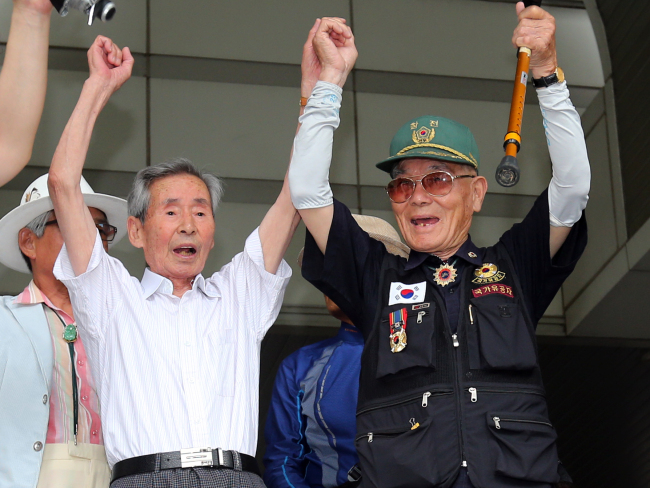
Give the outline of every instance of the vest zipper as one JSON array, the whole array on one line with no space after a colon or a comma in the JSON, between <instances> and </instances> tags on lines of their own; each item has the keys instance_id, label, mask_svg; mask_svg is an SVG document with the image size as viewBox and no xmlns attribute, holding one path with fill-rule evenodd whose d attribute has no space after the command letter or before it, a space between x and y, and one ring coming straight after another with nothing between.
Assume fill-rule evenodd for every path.
<instances>
[{"instance_id":1,"label":"vest zipper","mask_svg":"<svg viewBox=\"0 0 650 488\"><path fill-rule=\"evenodd\" d=\"M536 390L517 388L506 388L502 389L490 388L482 388L478 389L474 387L471 387L467 390L470 394L470 400L474 403L478 401L478 392L491 393L498 393L511 394L513 393L538 395L544 397L545 397L544 393Z\"/></svg>"},{"instance_id":2,"label":"vest zipper","mask_svg":"<svg viewBox=\"0 0 650 488\"><path fill-rule=\"evenodd\" d=\"M507 422L526 423L542 425L545 425L551 427L553 425L547 422L533 420L519 419L513 419L501 418L496 416L491 419L494 421L496 429L501 429L501 422Z\"/></svg>"},{"instance_id":3,"label":"vest zipper","mask_svg":"<svg viewBox=\"0 0 650 488\"><path fill-rule=\"evenodd\" d=\"M468 464L466 460L464 445L463 409L461 396L462 392L461 378L462 374L462 363L459 356L460 352L460 344L458 339L458 335L462 320L458 321L457 331L456 335L451 333L451 327L446 312L446 307L441 307L444 312L443 318L451 335L453 348L451 352L455 368L456 396L457 409L459 432L459 438L461 461L461 467L467 468ZM465 276L461 276L461 279L468 279L472 267L468 267L464 272ZM460 310L462 310L465 292L461 298ZM460 314L459 319L463 316ZM470 315L471 317L471 308Z\"/></svg>"},{"instance_id":4,"label":"vest zipper","mask_svg":"<svg viewBox=\"0 0 650 488\"><path fill-rule=\"evenodd\" d=\"M413 396L407 399L391 402L384 403L369 407L360 410L355 414L358 416L365 413L376 410L399 405L413 402L420 399L422 400L422 407L426 408L428 405L428 398L432 396L440 396L452 394L452 390L434 390L432 391L427 391L422 394L418 394L417 396Z\"/></svg>"},{"instance_id":5,"label":"vest zipper","mask_svg":"<svg viewBox=\"0 0 650 488\"><path fill-rule=\"evenodd\" d=\"M378 432L369 432L365 434L358 435L355 439L356 442L364 438L368 438L367 442L372 443L375 438L387 437L388 438L397 436L408 432L408 430L398 430L400 431ZM412 428L411 430L416 430Z\"/></svg>"}]
</instances>

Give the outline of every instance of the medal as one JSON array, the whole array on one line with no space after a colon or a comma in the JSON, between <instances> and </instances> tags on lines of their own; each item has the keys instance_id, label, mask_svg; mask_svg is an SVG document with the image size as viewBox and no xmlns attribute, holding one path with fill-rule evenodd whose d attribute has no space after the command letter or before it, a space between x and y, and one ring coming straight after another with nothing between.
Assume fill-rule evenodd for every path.
<instances>
[{"instance_id":1,"label":"medal","mask_svg":"<svg viewBox=\"0 0 650 488\"><path fill-rule=\"evenodd\" d=\"M506 275L504 272L498 270L498 268L495 264L489 263L485 263L480 267L474 270L474 274L475 278L471 282L478 284L488 284L498 282L504 279Z\"/></svg>"},{"instance_id":2,"label":"medal","mask_svg":"<svg viewBox=\"0 0 650 488\"><path fill-rule=\"evenodd\" d=\"M407 308L403 308L389 314L390 332L390 344L391 352L394 353L401 352L407 345L406 325L407 315Z\"/></svg>"},{"instance_id":3,"label":"medal","mask_svg":"<svg viewBox=\"0 0 650 488\"><path fill-rule=\"evenodd\" d=\"M449 263L442 263L439 267L434 270L434 279L437 284L444 287L453 282L454 282L457 275L457 271L453 265Z\"/></svg>"},{"instance_id":4,"label":"medal","mask_svg":"<svg viewBox=\"0 0 650 488\"><path fill-rule=\"evenodd\" d=\"M63 338L66 342L71 343L76 341L78 336L77 332L77 328L75 324L71 324L66 326L64 331L63 334Z\"/></svg>"}]
</instances>

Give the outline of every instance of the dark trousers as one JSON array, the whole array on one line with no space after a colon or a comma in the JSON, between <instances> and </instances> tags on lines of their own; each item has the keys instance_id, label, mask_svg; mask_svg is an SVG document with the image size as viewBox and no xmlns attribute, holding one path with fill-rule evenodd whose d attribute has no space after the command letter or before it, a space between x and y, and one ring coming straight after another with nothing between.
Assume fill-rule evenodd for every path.
<instances>
[{"instance_id":1,"label":"dark trousers","mask_svg":"<svg viewBox=\"0 0 650 488\"><path fill-rule=\"evenodd\" d=\"M467 470L467 468L461 468L460 472L456 480L452 486L452 488L475 488L470 481Z\"/></svg>"}]
</instances>

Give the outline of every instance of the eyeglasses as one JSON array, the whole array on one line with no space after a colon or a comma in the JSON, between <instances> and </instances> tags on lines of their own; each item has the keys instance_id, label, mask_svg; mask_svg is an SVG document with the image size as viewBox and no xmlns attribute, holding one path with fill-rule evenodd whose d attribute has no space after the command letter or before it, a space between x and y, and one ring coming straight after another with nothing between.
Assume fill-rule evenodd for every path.
<instances>
[{"instance_id":1,"label":"eyeglasses","mask_svg":"<svg viewBox=\"0 0 650 488\"><path fill-rule=\"evenodd\" d=\"M455 179L464 178L475 178L476 175L460 175L456 176L444 171L436 171L422 176L419 180L407 177L398 177L389 182L386 187L386 191L391 201L395 203L403 203L409 200L412 196L416 188L417 182L420 182L424 190L430 195L436 197L444 196L450 193Z\"/></svg>"},{"instance_id":2,"label":"eyeglasses","mask_svg":"<svg viewBox=\"0 0 650 488\"><path fill-rule=\"evenodd\" d=\"M117 232L117 228L107 223L94 223L99 232L102 240L108 242L112 242L114 239ZM46 222L45 226L58 224L57 219Z\"/></svg>"}]
</instances>

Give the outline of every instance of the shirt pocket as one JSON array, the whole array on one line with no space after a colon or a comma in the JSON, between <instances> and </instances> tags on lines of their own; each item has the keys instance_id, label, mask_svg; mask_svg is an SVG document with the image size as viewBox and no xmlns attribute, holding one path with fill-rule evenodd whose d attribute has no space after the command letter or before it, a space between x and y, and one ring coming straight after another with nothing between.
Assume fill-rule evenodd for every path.
<instances>
[{"instance_id":1,"label":"shirt pocket","mask_svg":"<svg viewBox=\"0 0 650 488\"><path fill-rule=\"evenodd\" d=\"M537 363L536 350L531 331L527 325L519 301L498 295L470 299L468 344L471 369L496 370L528 370L534 368Z\"/></svg>"},{"instance_id":2,"label":"shirt pocket","mask_svg":"<svg viewBox=\"0 0 650 488\"><path fill-rule=\"evenodd\" d=\"M212 330L207 337L209 344L208 356L213 377L212 385L214 385L214 392L218 395L225 397L233 397L234 395L236 377L235 372L235 352L237 344L236 332L234 327L220 328Z\"/></svg>"},{"instance_id":3,"label":"shirt pocket","mask_svg":"<svg viewBox=\"0 0 650 488\"><path fill-rule=\"evenodd\" d=\"M435 369L436 363L435 323L434 319L435 313L435 303L430 303L427 308L414 308L422 305L395 306L387 307L382 311L379 328L378 347L378 361L376 378L380 378L416 367ZM390 314L403 310L407 318L405 327L406 345L403 350L394 352L390 347L399 339L398 335L391 335Z\"/></svg>"}]
</instances>

